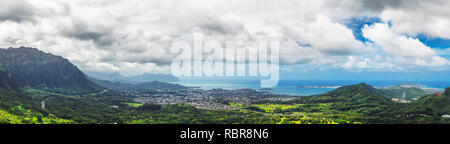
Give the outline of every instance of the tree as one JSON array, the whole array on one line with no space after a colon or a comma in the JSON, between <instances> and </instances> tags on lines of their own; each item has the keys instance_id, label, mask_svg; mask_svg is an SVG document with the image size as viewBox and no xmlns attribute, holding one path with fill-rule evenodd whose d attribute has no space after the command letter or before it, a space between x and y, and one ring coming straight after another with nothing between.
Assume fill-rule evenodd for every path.
<instances>
[{"instance_id":1,"label":"tree","mask_svg":"<svg viewBox=\"0 0 450 144\"><path fill-rule=\"evenodd\" d=\"M141 109L146 110L153 111L157 111L162 109L162 106L157 104L145 103L141 108Z\"/></svg>"}]
</instances>

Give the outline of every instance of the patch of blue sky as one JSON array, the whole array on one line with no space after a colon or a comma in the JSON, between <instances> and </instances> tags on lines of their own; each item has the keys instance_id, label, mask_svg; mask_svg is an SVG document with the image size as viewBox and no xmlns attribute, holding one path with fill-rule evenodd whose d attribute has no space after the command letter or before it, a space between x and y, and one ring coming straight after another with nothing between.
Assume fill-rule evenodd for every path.
<instances>
[{"instance_id":1,"label":"patch of blue sky","mask_svg":"<svg viewBox=\"0 0 450 144\"><path fill-rule=\"evenodd\" d=\"M369 41L367 38L363 37L362 31L361 29L366 25L371 25L375 23L382 23L382 21L380 18L376 17L354 17L343 21L343 24L348 28L352 30L354 35L356 39L361 41L364 42Z\"/></svg>"},{"instance_id":2,"label":"patch of blue sky","mask_svg":"<svg viewBox=\"0 0 450 144\"><path fill-rule=\"evenodd\" d=\"M417 39L424 44L429 47L436 50L439 56L444 57L442 58L450 59L450 39L432 37L426 34L425 34L422 33L412 37Z\"/></svg>"},{"instance_id":3,"label":"patch of blue sky","mask_svg":"<svg viewBox=\"0 0 450 144\"><path fill-rule=\"evenodd\" d=\"M366 25L371 25L377 23L383 23L383 22L380 18L376 17L352 17L354 18L347 19L343 21L343 24L347 27L352 30L354 35L356 39L361 41L364 42L371 41L364 37L363 36L362 31L361 29ZM440 51L445 51L445 53L441 52L440 56L447 58L450 58L450 54L447 52L450 50L445 50L450 48L450 39L432 37L426 34L419 34L415 36L411 36L407 35L406 36L418 39L420 41L427 46L432 47L430 48L436 49ZM388 21L388 25L390 26L393 24L389 22Z\"/></svg>"},{"instance_id":4,"label":"patch of blue sky","mask_svg":"<svg viewBox=\"0 0 450 144\"><path fill-rule=\"evenodd\" d=\"M297 45L301 47L310 47L313 45L306 43L302 43L298 41L296 41Z\"/></svg>"},{"instance_id":5,"label":"patch of blue sky","mask_svg":"<svg viewBox=\"0 0 450 144\"><path fill-rule=\"evenodd\" d=\"M432 37L425 34L418 34L418 35L413 38L416 38L420 40L418 41L420 41L426 45L432 48L443 49L445 49L450 48L450 39L440 38Z\"/></svg>"}]
</instances>

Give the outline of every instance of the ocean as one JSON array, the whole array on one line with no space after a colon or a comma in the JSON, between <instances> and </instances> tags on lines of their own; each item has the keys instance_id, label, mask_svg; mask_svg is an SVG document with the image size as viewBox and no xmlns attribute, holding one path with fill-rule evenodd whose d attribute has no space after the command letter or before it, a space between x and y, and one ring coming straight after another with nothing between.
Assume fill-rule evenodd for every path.
<instances>
[{"instance_id":1,"label":"ocean","mask_svg":"<svg viewBox=\"0 0 450 144\"><path fill-rule=\"evenodd\" d=\"M306 96L320 94L333 90L341 86L356 84L364 82L375 87L380 87L393 86L406 83L411 84L418 84L425 88L433 88L444 89L450 86L450 81L391 81L357 80L359 81L353 80L280 80L278 86L271 88L271 92L277 94L284 94L298 96ZM259 80L216 80L194 79L190 79L188 80L182 80L176 83L186 86L193 87L199 87L206 90L219 88L224 89L241 89L248 88L257 90L261 89L260 85Z\"/></svg>"}]
</instances>

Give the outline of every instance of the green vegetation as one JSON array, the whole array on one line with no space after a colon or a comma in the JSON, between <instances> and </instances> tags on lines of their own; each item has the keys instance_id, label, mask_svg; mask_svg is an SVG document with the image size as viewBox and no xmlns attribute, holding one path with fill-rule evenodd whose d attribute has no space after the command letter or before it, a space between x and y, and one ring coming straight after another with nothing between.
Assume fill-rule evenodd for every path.
<instances>
[{"instance_id":1,"label":"green vegetation","mask_svg":"<svg viewBox=\"0 0 450 144\"><path fill-rule=\"evenodd\" d=\"M28 110L25 109L20 106L16 106L10 110L12 112L10 113L4 110L0 110L0 124L68 124L73 123L75 122L71 120L63 119L59 118L52 114L46 115L48 116L43 116L42 114ZM15 114L10 114L13 113Z\"/></svg>"},{"instance_id":2,"label":"green vegetation","mask_svg":"<svg viewBox=\"0 0 450 144\"><path fill-rule=\"evenodd\" d=\"M230 106L239 109L234 111L228 110L210 110L198 109L192 106L183 104L171 105L144 104L132 102L132 97L124 97L120 93L113 91L107 91L83 95L77 95L59 94L31 88L26 88L21 96L16 95L13 97L1 95L2 100L0 104L5 105L0 112L1 116L0 123L34 123L38 124L69 123L114 123L137 124L202 124L213 123L224 124L228 123L235 124L349 124L372 123L419 123L434 122L445 123L446 121L438 117L447 112L438 110L449 107L437 107L430 110L436 111L435 116L425 117L419 115L415 118L402 118L407 114L415 113L422 114L431 108L429 104L429 99L445 106L447 104L440 102L448 99L434 96L427 96L414 103L418 106L413 108L410 104L402 104L389 101L383 98L379 99L377 93L372 93L370 86L362 84L343 88L323 95L299 98L291 101L266 103L246 105L239 103L229 103ZM47 107L43 110L40 106L44 99ZM404 113L403 110L410 110ZM398 107L398 111L393 109ZM433 106L438 104L431 103ZM344 97L350 97L345 100ZM27 106L26 108L20 105Z\"/></svg>"},{"instance_id":3,"label":"green vegetation","mask_svg":"<svg viewBox=\"0 0 450 144\"><path fill-rule=\"evenodd\" d=\"M194 107L189 105L178 104L176 105L164 105L161 109L156 111L152 110L152 111L145 110L141 111L139 115L131 117L131 120L124 123L137 124L212 124L241 123L256 124L271 123L269 118L265 117L263 114L259 114L246 111L232 111L208 110L198 109Z\"/></svg>"},{"instance_id":4,"label":"green vegetation","mask_svg":"<svg viewBox=\"0 0 450 144\"><path fill-rule=\"evenodd\" d=\"M331 103L330 108L331 110L343 112L347 113L351 113L364 114L370 116L386 116L390 114L389 112L394 111L402 105L391 101L383 97L383 94L371 86L363 83L362 84L347 86L342 87L330 92L326 93L322 95L306 97L291 101L291 103L313 104L320 103Z\"/></svg>"},{"instance_id":5,"label":"green vegetation","mask_svg":"<svg viewBox=\"0 0 450 144\"><path fill-rule=\"evenodd\" d=\"M244 105L240 103L229 103L230 106L234 108L243 108Z\"/></svg>"},{"instance_id":6,"label":"green vegetation","mask_svg":"<svg viewBox=\"0 0 450 144\"><path fill-rule=\"evenodd\" d=\"M112 82L104 80L98 80L93 78L89 78L90 80L96 84L109 89L122 90L131 90L148 91L152 92L153 90L158 89L185 89L188 88L178 84L173 84L156 81L140 83L135 84L116 82Z\"/></svg>"},{"instance_id":7,"label":"green vegetation","mask_svg":"<svg viewBox=\"0 0 450 144\"><path fill-rule=\"evenodd\" d=\"M121 103L124 104L125 104L131 107L140 107L144 105L141 103L125 102Z\"/></svg>"},{"instance_id":8,"label":"green vegetation","mask_svg":"<svg viewBox=\"0 0 450 144\"><path fill-rule=\"evenodd\" d=\"M74 65L62 57L43 52L37 49L22 47L20 48L16 48L0 49L0 71L6 72L11 79L13 79L16 85L22 87L28 86L48 91L52 91L60 93L90 93L98 91L99 87L88 80L84 74Z\"/></svg>"},{"instance_id":9,"label":"green vegetation","mask_svg":"<svg viewBox=\"0 0 450 144\"><path fill-rule=\"evenodd\" d=\"M155 81L147 83L133 84L114 83L92 79L93 82L89 81L81 71L64 58L29 48L20 48L16 49L0 49L0 95L0 123L23 124L62 124L69 123L94 124L98 123L151 124L256 124L349 124L372 123L450 123L450 119L441 117L450 114L450 88L446 89L445 93L428 95L410 103L397 103L389 100L399 94L405 92L408 98L420 97L424 94L416 89L395 88L378 90L365 83L342 87L330 92L320 95L301 97L288 101L255 101L239 103L221 100L218 98L213 102L228 105L234 110L213 110L199 109L187 104L165 105L135 103L134 99L138 98L133 92L138 91L149 96L161 90L173 93L173 89L185 89L186 87L180 85L164 83Z\"/></svg>"},{"instance_id":10,"label":"green vegetation","mask_svg":"<svg viewBox=\"0 0 450 144\"><path fill-rule=\"evenodd\" d=\"M449 119L445 119L440 116L445 115L449 115L450 113L450 88L447 88L443 94L434 94L428 95L416 101L410 103L405 109L406 113L409 117L407 118L414 120L414 121L418 120L422 120L424 122L442 123L446 123L450 122L450 120Z\"/></svg>"},{"instance_id":11,"label":"green vegetation","mask_svg":"<svg viewBox=\"0 0 450 144\"><path fill-rule=\"evenodd\" d=\"M274 104L259 104L255 105L250 105L256 107L259 109L262 109L264 112L269 113L279 112L291 109L297 108L300 105L290 105Z\"/></svg>"},{"instance_id":12,"label":"green vegetation","mask_svg":"<svg viewBox=\"0 0 450 144\"><path fill-rule=\"evenodd\" d=\"M271 117L272 123L281 124L358 124L363 122L367 122L368 117L361 114L357 114L337 112L330 109L331 103L320 103L318 104L295 104L291 105L281 104L260 104L247 106L247 109L259 112L263 112L266 113L266 116Z\"/></svg>"},{"instance_id":13,"label":"green vegetation","mask_svg":"<svg viewBox=\"0 0 450 144\"><path fill-rule=\"evenodd\" d=\"M407 100L411 100L418 99L428 94L423 90L419 88L411 87L393 86L395 87L383 88L378 90L385 94L383 96L389 99L396 98L402 98L403 94L405 94L405 99Z\"/></svg>"}]
</instances>

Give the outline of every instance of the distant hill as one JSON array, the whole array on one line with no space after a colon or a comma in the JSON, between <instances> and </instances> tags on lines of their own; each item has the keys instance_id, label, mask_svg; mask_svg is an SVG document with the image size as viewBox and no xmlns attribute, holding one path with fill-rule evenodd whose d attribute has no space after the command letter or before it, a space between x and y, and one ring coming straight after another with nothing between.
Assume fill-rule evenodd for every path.
<instances>
[{"instance_id":1,"label":"distant hill","mask_svg":"<svg viewBox=\"0 0 450 144\"><path fill-rule=\"evenodd\" d=\"M446 114L449 115L450 113L450 87L446 89L444 93L442 93L430 94L416 101L409 103L407 108L407 112L411 114L425 114L429 116L439 116L439 117Z\"/></svg>"},{"instance_id":2,"label":"distant hill","mask_svg":"<svg viewBox=\"0 0 450 144\"><path fill-rule=\"evenodd\" d=\"M98 91L98 86L88 80L84 74L74 65L65 58L48 53L46 53L34 48L21 47L17 48L0 49L0 70L6 72L10 79L15 82L18 86L23 87L29 86L31 87L69 93L88 93Z\"/></svg>"},{"instance_id":3,"label":"distant hill","mask_svg":"<svg viewBox=\"0 0 450 144\"><path fill-rule=\"evenodd\" d=\"M341 111L354 112L361 113L369 115L382 115L390 111L395 107L395 103L389 99L385 98L384 94L373 87L364 83L354 85L344 86L332 91L328 92L324 94L305 97L300 98L294 101L296 103L310 104L321 103L333 103L331 108L335 110Z\"/></svg>"},{"instance_id":4,"label":"distant hill","mask_svg":"<svg viewBox=\"0 0 450 144\"><path fill-rule=\"evenodd\" d=\"M418 99L431 93L429 93L420 88L414 87L406 87L399 85L400 86L396 86L384 88L377 89L382 92L383 92L385 97L389 99L396 98L402 98L404 93L405 95L405 99L408 100L413 100Z\"/></svg>"},{"instance_id":5,"label":"distant hill","mask_svg":"<svg viewBox=\"0 0 450 144\"><path fill-rule=\"evenodd\" d=\"M93 72L86 72L87 75L93 78L101 80L105 80L113 82L130 83L138 83L155 81L166 82L177 82L180 80L176 77L171 75L163 74L153 74L147 73L139 75L133 76L124 76L119 73L115 72L113 73Z\"/></svg>"},{"instance_id":6,"label":"distant hill","mask_svg":"<svg viewBox=\"0 0 450 144\"><path fill-rule=\"evenodd\" d=\"M164 82L155 81L140 83L131 83L113 82L105 80L98 80L94 78L89 77L90 80L95 83L101 86L109 89L122 90L145 90L164 89L184 89L189 88L184 86L177 84L172 84Z\"/></svg>"},{"instance_id":7,"label":"distant hill","mask_svg":"<svg viewBox=\"0 0 450 144\"><path fill-rule=\"evenodd\" d=\"M316 102L326 103L329 102L356 102L360 103L373 102L383 102L390 101L385 98L384 99L384 94L371 86L364 83L359 84L346 86L341 87L335 90L319 95L309 97L308 100Z\"/></svg>"},{"instance_id":8,"label":"distant hill","mask_svg":"<svg viewBox=\"0 0 450 144\"><path fill-rule=\"evenodd\" d=\"M187 87L177 84L173 84L157 81L150 81L152 82L147 82L136 84L137 87L142 89L146 88L159 89L183 89L187 88Z\"/></svg>"}]
</instances>

